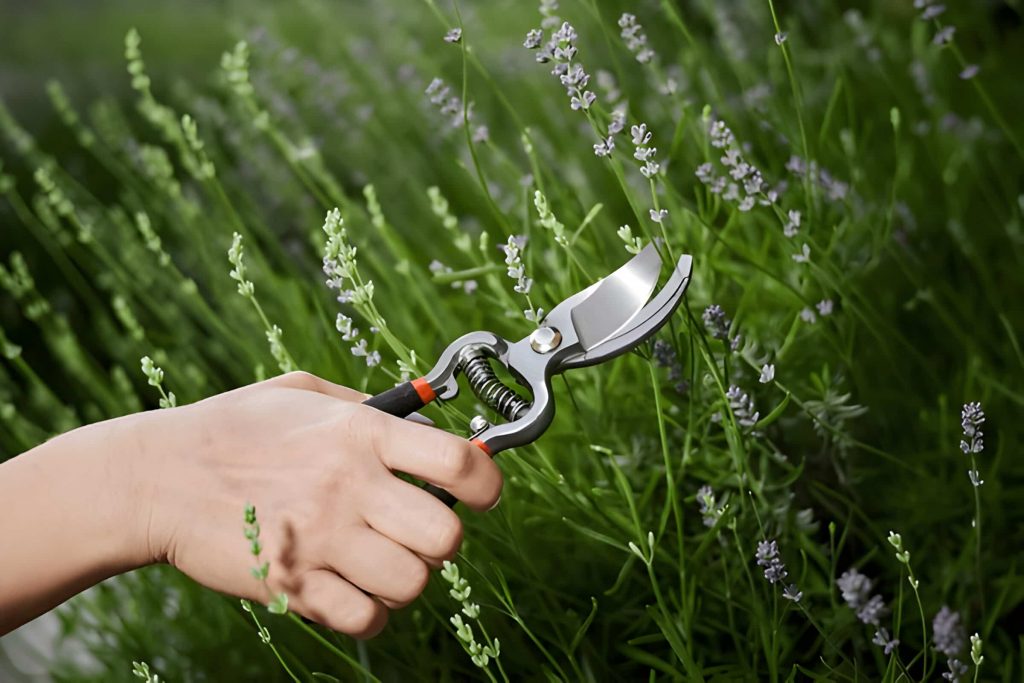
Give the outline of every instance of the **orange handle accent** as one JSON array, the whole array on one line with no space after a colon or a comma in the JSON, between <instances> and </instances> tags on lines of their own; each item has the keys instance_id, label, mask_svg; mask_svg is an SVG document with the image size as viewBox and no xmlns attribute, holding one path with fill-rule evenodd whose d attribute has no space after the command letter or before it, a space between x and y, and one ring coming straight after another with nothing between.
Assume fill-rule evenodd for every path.
<instances>
[{"instance_id":1,"label":"orange handle accent","mask_svg":"<svg viewBox=\"0 0 1024 683\"><path fill-rule=\"evenodd\" d=\"M436 399L436 393L427 381L423 377L412 380L411 384L425 405Z\"/></svg>"}]
</instances>

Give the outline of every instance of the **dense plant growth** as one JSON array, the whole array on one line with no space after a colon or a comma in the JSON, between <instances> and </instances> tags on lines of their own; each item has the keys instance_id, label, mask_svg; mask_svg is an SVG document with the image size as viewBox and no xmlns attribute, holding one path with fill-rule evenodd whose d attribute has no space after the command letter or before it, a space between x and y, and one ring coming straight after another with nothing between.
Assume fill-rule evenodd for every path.
<instances>
[{"instance_id":1,"label":"dense plant growth","mask_svg":"<svg viewBox=\"0 0 1024 683\"><path fill-rule=\"evenodd\" d=\"M166 409L281 372L301 369L371 392L425 371L446 342L483 328L518 340L557 302L617 267L652 239L669 255L693 254L695 274L682 309L650 345L611 364L575 371L556 383L556 423L536 444L499 455L507 486L497 510L465 517L467 538L459 557L377 639L362 643L206 590L164 566L111 580L58 610L65 635L86 645L95 664L54 663L60 680L117 680L149 680L397 680L1018 680L1024 673L1021 639L1024 468L1015 450L1024 403L1022 169L1019 17L1009 5L910 3L557 2L436 4L307 2L288 16L250 7L246 32L209 80L158 80L146 60L146 35L126 31L128 99L47 84L59 130L0 105L0 216L4 226L0 313L0 455L10 458L60 431L143 408ZM456 402L428 412L441 428L465 434L480 405L466 392ZM275 570L259 556L257 511L239 510L238 542L253 544L255 582ZM273 612L286 612L287 596L267 596Z\"/></svg>"}]
</instances>

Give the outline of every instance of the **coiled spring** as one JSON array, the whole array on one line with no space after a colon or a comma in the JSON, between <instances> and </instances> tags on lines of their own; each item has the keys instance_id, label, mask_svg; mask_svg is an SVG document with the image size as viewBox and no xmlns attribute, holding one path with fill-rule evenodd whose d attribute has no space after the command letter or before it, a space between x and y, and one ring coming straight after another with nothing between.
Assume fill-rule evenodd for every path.
<instances>
[{"instance_id":1,"label":"coiled spring","mask_svg":"<svg viewBox=\"0 0 1024 683\"><path fill-rule=\"evenodd\" d=\"M486 355L480 351L473 351L464 355L461 365L461 369L475 395L483 402L510 422L514 421L530 407L531 403L501 381L494 372Z\"/></svg>"}]
</instances>

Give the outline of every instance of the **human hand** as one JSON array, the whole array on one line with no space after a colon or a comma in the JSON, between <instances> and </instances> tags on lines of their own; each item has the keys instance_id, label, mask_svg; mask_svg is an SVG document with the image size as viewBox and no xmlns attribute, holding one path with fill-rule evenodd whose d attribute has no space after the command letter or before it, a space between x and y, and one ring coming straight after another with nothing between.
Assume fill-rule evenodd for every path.
<instances>
[{"instance_id":1,"label":"human hand","mask_svg":"<svg viewBox=\"0 0 1024 683\"><path fill-rule=\"evenodd\" d=\"M360 404L366 395L304 373L291 373L178 408L137 415L143 434L132 454L140 500L140 536L148 562L168 562L197 581L215 590L263 602L269 598L263 585L249 574L255 563L241 530L245 503L253 503L259 515L262 559L270 562L268 588L288 594L289 608L330 628L362 638L377 634L387 622L388 610L408 604L422 592L429 578L429 569L454 555L463 538L460 517L432 495L392 474L398 470L446 489L474 510L485 510L497 503L503 482L500 470L487 455L466 440L434 428L399 419Z\"/></svg>"}]
</instances>

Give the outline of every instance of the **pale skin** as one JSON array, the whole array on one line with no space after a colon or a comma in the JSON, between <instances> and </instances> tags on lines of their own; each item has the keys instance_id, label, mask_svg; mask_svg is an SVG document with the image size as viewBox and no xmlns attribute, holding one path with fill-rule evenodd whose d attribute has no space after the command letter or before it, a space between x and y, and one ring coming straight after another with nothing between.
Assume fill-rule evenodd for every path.
<instances>
[{"instance_id":1,"label":"pale skin","mask_svg":"<svg viewBox=\"0 0 1024 683\"><path fill-rule=\"evenodd\" d=\"M384 628L390 611L411 603L427 585L430 569L453 557L463 540L460 517L430 494L394 475L400 471L448 490L472 510L488 510L498 502L503 482L499 468L483 451L458 436L360 405L367 395L305 373L290 373L186 406L125 416L70 431L0 465L0 539L0 636L106 578L151 564L168 563L212 590L265 603L271 597L250 571L256 564L242 531L245 504L255 505L261 528L262 558L272 563L267 582L271 591L287 593L290 610L337 631L359 638L373 637Z\"/></svg>"}]
</instances>

